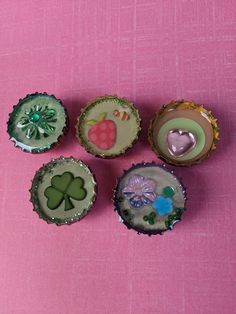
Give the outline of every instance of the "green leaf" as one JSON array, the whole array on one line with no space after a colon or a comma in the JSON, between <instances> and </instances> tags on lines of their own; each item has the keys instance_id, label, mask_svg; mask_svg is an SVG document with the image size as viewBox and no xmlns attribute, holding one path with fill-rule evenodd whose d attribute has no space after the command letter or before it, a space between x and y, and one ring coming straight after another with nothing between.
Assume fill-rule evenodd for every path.
<instances>
[{"instance_id":1,"label":"green leaf","mask_svg":"<svg viewBox=\"0 0 236 314\"><path fill-rule=\"evenodd\" d=\"M49 109L51 110L46 111L43 116L48 122L50 120L53 119L58 120L56 119L55 119L56 111L53 109Z\"/></svg>"},{"instance_id":2,"label":"green leaf","mask_svg":"<svg viewBox=\"0 0 236 314\"><path fill-rule=\"evenodd\" d=\"M58 175L54 176L51 180L51 185L59 191L62 191L60 192L65 193L70 184L74 178L73 174L69 172L65 172L61 175Z\"/></svg>"},{"instance_id":3,"label":"green leaf","mask_svg":"<svg viewBox=\"0 0 236 314\"><path fill-rule=\"evenodd\" d=\"M152 212L148 215L153 219L156 217L156 212Z\"/></svg>"},{"instance_id":4,"label":"green leaf","mask_svg":"<svg viewBox=\"0 0 236 314\"><path fill-rule=\"evenodd\" d=\"M150 225L154 225L155 222L153 218L149 218L149 221L148 221Z\"/></svg>"},{"instance_id":5,"label":"green leaf","mask_svg":"<svg viewBox=\"0 0 236 314\"><path fill-rule=\"evenodd\" d=\"M51 187L46 188L44 195L48 198L47 205L49 209L53 210L60 206L64 198L64 197L63 193L54 188L50 186Z\"/></svg>"},{"instance_id":6,"label":"green leaf","mask_svg":"<svg viewBox=\"0 0 236 314\"><path fill-rule=\"evenodd\" d=\"M74 179L69 186L66 192L68 196L69 196L76 200L81 200L85 199L85 198L87 194L86 190L82 187L84 187L84 180L80 177L78 177Z\"/></svg>"},{"instance_id":7,"label":"green leaf","mask_svg":"<svg viewBox=\"0 0 236 314\"><path fill-rule=\"evenodd\" d=\"M70 210L74 208L74 206L72 202L68 196L67 194L64 195L65 203L65 211L66 211Z\"/></svg>"},{"instance_id":8,"label":"green leaf","mask_svg":"<svg viewBox=\"0 0 236 314\"><path fill-rule=\"evenodd\" d=\"M144 216L143 219L143 220L147 222L148 224L153 225L155 224L156 213L155 212L151 212L150 214Z\"/></svg>"},{"instance_id":9,"label":"green leaf","mask_svg":"<svg viewBox=\"0 0 236 314\"><path fill-rule=\"evenodd\" d=\"M93 120L89 120L85 123L88 125L92 126L96 124L97 124L97 120L91 119Z\"/></svg>"},{"instance_id":10,"label":"green leaf","mask_svg":"<svg viewBox=\"0 0 236 314\"><path fill-rule=\"evenodd\" d=\"M181 216L184 210L183 208L175 208L174 211L175 211L175 215L176 219L179 219Z\"/></svg>"},{"instance_id":11,"label":"green leaf","mask_svg":"<svg viewBox=\"0 0 236 314\"><path fill-rule=\"evenodd\" d=\"M106 118L107 114L104 112L102 113L100 113L97 120L98 122L102 121Z\"/></svg>"},{"instance_id":12,"label":"green leaf","mask_svg":"<svg viewBox=\"0 0 236 314\"><path fill-rule=\"evenodd\" d=\"M29 124L22 127L22 131L26 131L28 129L29 125Z\"/></svg>"},{"instance_id":13,"label":"green leaf","mask_svg":"<svg viewBox=\"0 0 236 314\"><path fill-rule=\"evenodd\" d=\"M48 199L47 205L49 209L55 209L60 206L64 199L65 201L65 211L73 209L74 205L71 198L77 200L82 200L86 198L87 192L84 187L84 180L80 177L74 178L73 174L69 172L65 172L61 175L55 175L51 180L51 186L45 190L44 194Z\"/></svg>"},{"instance_id":14,"label":"green leaf","mask_svg":"<svg viewBox=\"0 0 236 314\"><path fill-rule=\"evenodd\" d=\"M51 118L47 118L47 122L49 122L53 123L57 122L57 119L54 117L49 117Z\"/></svg>"},{"instance_id":15,"label":"green leaf","mask_svg":"<svg viewBox=\"0 0 236 314\"><path fill-rule=\"evenodd\" d=\"M37 125L46 132L49 133L53 132L55 129L55 127L51 125L44 121L43 121Z\"/></svg>"},{"instance_id":16,"label":"green leaf","mask_svg":"<svg viewBox=\"0 0 236 314\"><path fill-rule=\"evenodd\" d=\"M21 126L26 125L30 123L29 118L27 117L22 117L19 121L17 125L19 127L23 127Z\"/></svg>"},{"instance_id":17,"label":"green leaf","mask_svg":"<svg viewBox=\"0 0 236 314\"><path fill-rule=\"evenodd\" d=\"M26 131L26 137L30 139L35 135L36 131L36 129L34 125L29 125Z\"/></svg>"},{"instance_id":18,"label":"green leaf","mask_svg":"<svg viewBox=\"0 0 236 314\"><path fill-rule=\"evenodd\" d=\"M39 140L40 138L40 133L38 128L36 128L36 130L35 139Z\"/></svg>"}]
</instances>

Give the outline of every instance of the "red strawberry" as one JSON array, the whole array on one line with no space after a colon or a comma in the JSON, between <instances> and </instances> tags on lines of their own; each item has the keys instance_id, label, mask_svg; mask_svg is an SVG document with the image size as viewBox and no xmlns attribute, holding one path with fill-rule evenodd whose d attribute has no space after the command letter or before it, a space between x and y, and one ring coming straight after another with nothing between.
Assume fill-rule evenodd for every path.
<instances>
[{"instance_id":1,"label":"red strawberry","mask_svg":"<svg viewBox=\"0 0 236 314\"><path fill-rule=\"evenodd\" d=\"M116 139L116 131L117 133L115 121L111 120L106 120L106 113L101 113L98 118L97 120L91 120L87 121L87 124L91 126L88 131L88 137L90 141L100 149L104 150L108 150L114 146Z\"/></svg>"}]
</instances>

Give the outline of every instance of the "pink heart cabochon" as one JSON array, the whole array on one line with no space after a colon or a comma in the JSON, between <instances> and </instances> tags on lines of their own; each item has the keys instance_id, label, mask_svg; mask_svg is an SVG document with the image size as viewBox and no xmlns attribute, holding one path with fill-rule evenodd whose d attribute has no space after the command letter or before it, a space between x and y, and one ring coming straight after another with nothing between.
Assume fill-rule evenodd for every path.
<instances>
[{"instance_id":1,"label":"pink heart cabochon","mask_svg":"<svg viewBox=\"0 0 236 314\"><path fill-rule=\"evenodd\" d=\"M167 143L170 154L176 157L180 157L184 155L190 151L195 147L196 143L196 138L193 133L180 129L173 129L168 132L167 137Z\"/></svg>"}]
</instances>

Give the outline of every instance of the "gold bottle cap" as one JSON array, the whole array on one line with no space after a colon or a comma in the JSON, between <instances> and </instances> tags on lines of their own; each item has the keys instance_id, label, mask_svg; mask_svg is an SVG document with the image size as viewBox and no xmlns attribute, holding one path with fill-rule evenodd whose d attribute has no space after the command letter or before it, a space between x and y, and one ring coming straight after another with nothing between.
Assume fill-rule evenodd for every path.
<instances>
[{"instance_id":1,"label":"gold bottle cap","mask_svg":"<svg viewBox=\"0 0 236 314\"><path fill-rule=\"evenodd\" d=\"M149 234L147 235L161 234L168 230L172 230L175 224L181 220L181 217L185 209L186 197L186 192L184 187L178 178L174 175L172 171L168 171L165 166L160 166L154 163L140 163L133 166L129 169L118 179L116 188L114 190L114 194L113 201L115 206L115 210L118 214L121 220L129 229L133 229L140 233Z\"/></svg>"},{"instance_id":2,"label":"gold bottle cap","mask_svg":"<svg viewBox=\"0 0 236 314\"><path fill-rule=\"evenodd\" d=\"M140 124L141 122L138 111L133 104L122 98L115 96L102 96L88 103L85 109L83 109L76 125L76 134L78 139L81 144L88 152L97 157L106 158L113 158L125 153L129 149L131 148L137 139L141 129Z\"/></svg>"},{"instance_id":3,"label":"gold bottle cap","mask_svg":"<svg viewBox=\"0 0 236 314\"><path fill-rule=\"evenodd\" d=\"M206 110L203 106L198 105L193 102L183 100L179 101L174 101L162 107L160 111L156 113L155 117L151 122L148 134L148 138L152 148L159 158L168 163L177 166L188 166L199 163L209 156L210 152L216 148L216 145L219 139L219 129L217 124L217 120L210 111Z\"/></svg>"},{"instance_id":4,"label":"gold bottle cap","mask_svg":"<svg viewBox=\"0 0 236 314\"><path fill-rule=\"evenodd\" d=\"M96 198L96 182L94 176L86 164L80 160L77 160L72 157L69 158L61 157L42 166L36 173L32 182L32 186L30 191L31 195L31 202L33 203L34 209L38 214L40 218L44 219L48 223L54 223L58 225L70 224L80 220L88 213Z\"/></svg>"}]
</instances>

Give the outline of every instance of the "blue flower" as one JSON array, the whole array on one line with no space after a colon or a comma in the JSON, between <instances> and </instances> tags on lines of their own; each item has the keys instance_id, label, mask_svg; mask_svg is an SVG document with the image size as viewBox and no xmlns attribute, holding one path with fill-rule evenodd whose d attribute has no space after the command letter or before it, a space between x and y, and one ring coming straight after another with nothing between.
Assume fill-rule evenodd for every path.
<instances>
[{"instance_id":1,"label":"blue flower","mask_svg":"<svg viewBox=\"0 0 236 314\"><path fill-rule=\"evenodd\" d=\"M173 210L173 203L172 199L168 197L158 196L152 204L152 206L160 216L164 216L170 214Z\"/></svg>"}]
</instances>

